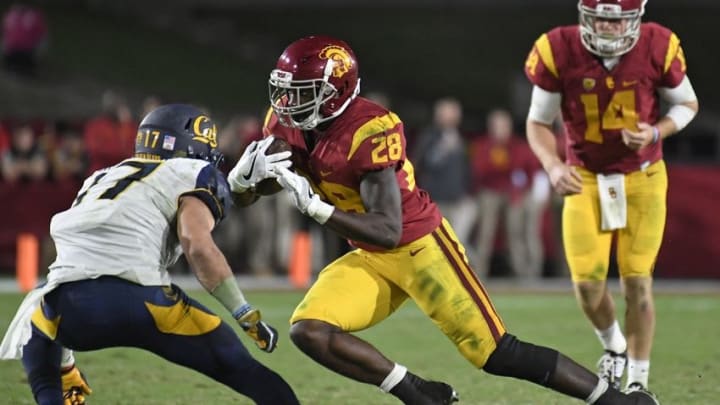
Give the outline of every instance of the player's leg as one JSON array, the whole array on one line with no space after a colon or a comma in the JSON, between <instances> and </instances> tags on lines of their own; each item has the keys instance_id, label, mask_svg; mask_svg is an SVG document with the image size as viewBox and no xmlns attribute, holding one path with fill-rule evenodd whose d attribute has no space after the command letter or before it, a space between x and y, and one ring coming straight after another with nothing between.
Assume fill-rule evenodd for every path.
<instances>
[{"instance_id":1,"label":"player's leg","mask_svg":"<svg viewBox=\"0 0 720 405\"><path fill-rule=\"evenodd\" d=\"M592 324L604 350L598 364L598 374L614 387L619 389L625 365L626 342L616 319L614 302L607 287L606 281L612 237L612 232L600 232L600 210L598 196L597 181L593 174L583 169L578 169L583 178L583 192L579 194L565 197L563 212L563 242L577 300L583 311Z\"/></svg>"},{"instance_id":2,"label":"player's leg","mask_svg":"<svg viewBox=\"0 0 720 405\"><path fill-rule=\"evenodd\" d=\"M23 349L23 353L22 362L25 369L32 392L36 402L41 405L63 405L63 397L60 364L62 347L55 341L33 326L32 335L29 341Z\"/></svg>"},{"instance_id":3,"label":"player's leg","mask_svg":"<svg viewBox=\"0 0 720 405\"><path fill-rule=\"evenodd\" d=\"M326 267L295 311L291 319L291 339L307 355L324 366L342 375L360 382L376 385L386 392L390 392L407 404L437 404L450 403L432 400L434 393L424 392L437 386L407 371L406 368L391 361L369 343L349 333L367 328L386 318L404 302L406 296L398 287L379 276L369 263L369 253L358 249L343 256ZM449 402L453 390L448 387L449 392L445 393Z\"/></svg>"},{"instance_id":4,"label":"player's leg","mask_svg":"<svg viewBox=\"0 0 720 405\"><path fill-rule=\"evenodd\" d=\"M470 267L464 254L464 250L446 221L432 235L432 240L423 238L412 243L424 247L423 252L407 260L416 269L414 276L407 276L398 282L416 302L420 307L456 345L463 356L478 367L492 374L519 378L544 386L573 397L597 404L632 404L636 402L600 380L596 375L555 350L521 341L514 336L506 332L503 324L484 288ZM406 274L413 269L403 268L402 272Z\"/></svg>"},{"instance_id":5,"label":"player's leg","mask_svg":"<svg viewBox=\"0 0 720 405\"><path fill-rule=\"evenodd\" d=\"M618 262L626 304L626 313L625 328L628 344L628 375L626 387L634 384L646 389L648 385L648 379L651 351L655 326L655 314L652 290L652 273L662 240L666 217L667 174L664 163L660 161L644 170L630 174L626 179L626 190L628 201L628 226L618 233Z\"/></svg>"},{"instance_id":6,"label":"player's leg","mask_svg":"<svg viewBox=\"0 0 720 405\"><path fill-rule=\"evenodd\" d=\"M136 347L151 351L171 361L198 371L222 383L261 404L298 404L297 399L291 389L282 378L252 358L230 326L222 322L219 317L189 297L177 287L146 287L113 277L102 277L98 279L65 284L46 296L46 306L50 307L61 316L57 331L57 340L67 347L80 351L95 350L110 347Z\"/></svg>"},{"instance_id":7,"label":"player's leg","mask_svg":"<svg viewBox=\"0 0 720 405\"><path fill-rule=\"evenodd\" d=\"M524 228L525 219L524 208L522 202L514 202L508 197L504 205L504 217L506 236L508 247L509 261L511 265L513 276L519 279L525 279L524 274L528 270L529 256L529 252L526 240L526 232Z\"/></svg>"},{"instance_id":8,"label":"player's leg","mask_svg":"<svg viewBox=\"0 0 720 405\"><path fill-rule=\"evenodd\" d=\"M478 265L477 270L478 274L484 277L488 276L490 272L490 264L494 249L493 247L497 229L499 215L502 207L503 195L489 190L485 190L479 193L478 200L478 208L479 226L477 239L478 239L476 251Z\"/></svg>"}]
</instances>

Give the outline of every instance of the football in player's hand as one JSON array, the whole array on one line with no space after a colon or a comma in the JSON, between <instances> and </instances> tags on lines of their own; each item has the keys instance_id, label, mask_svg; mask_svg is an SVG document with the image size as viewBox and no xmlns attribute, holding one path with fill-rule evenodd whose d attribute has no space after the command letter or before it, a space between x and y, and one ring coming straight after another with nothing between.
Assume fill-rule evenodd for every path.
<instances>
[{"instance_id":1,"label":"football in player's hand","mask_svg":"<svg viewBox=\"0 0 720 405\"><path fill-rule=\"evenodd\" d=\"M282 187L275 179L269 178L258 182L255 187L255 192L260 195L272 195L282 190ZM286 151L291 151L291 147L289 143L283 139L279 138L275 138L271 145L265 150L265 155L269 155Z\"/></svg>"}]
</instances>

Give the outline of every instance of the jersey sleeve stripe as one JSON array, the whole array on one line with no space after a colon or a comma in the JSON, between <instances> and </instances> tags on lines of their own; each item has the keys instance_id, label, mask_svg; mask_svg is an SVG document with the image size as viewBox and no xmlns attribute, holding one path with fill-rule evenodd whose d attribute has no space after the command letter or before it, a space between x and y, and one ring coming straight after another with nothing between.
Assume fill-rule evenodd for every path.
<instances>
[{"instance_id":1,"label":"jersey sleeve stripe","mask_svg":"<svg viewBox=\"0 0 720 405\"><path fill-rule=\"evenodd\" d=\"M218 223L225 215L223 205L215 196L209 189L203 188L196 188L180 195L180 197L187 196L192 196L197 198L201 200L210 210L213 216Z\"/></svg>"},{"instance_id":2,"label":"jersey sleeve stripe","mask_svg":"<svg viewBox=\"0 0 720 405\"><path fill-rule=\"evenodd\" d=\"M673 32L670 37L667 52L665 58L664 69L663 73L667 73L669 70L679 50L680 43L679 38Z\"/></svg>"},{"instance_id":3,"label":"jersey sleeve stripe","mask_svg":"<svg viewBox=\"0 0 720 405\"><path fill-rule=\"evenodd\" d=\"M553 54L551 45L547 34L543 34L536 42L535 45L539 55L543 63L555 78L559 78L559 76L555 62Z\"/></svg>"},{"instance_id":4,"label":"jersey sleeve stripe","mask_svg":"<svg viewBox=\"0 0 720 405\"><path fill-rule=\"evenodd\" d=\"M267 127L269 123L272 116L273 111L272 107L269 107L267 112L266 113L263 123L263 128Z\"/></svg>"},{"instance_id":5,"label":"jersey sleeve stripe","mask_svg":"<svg viewBox=\"0 0 720 405\"><path fill-rule=\"evenodd\" d=\"M368 121L355 131L353 135L351 147L348 153L347 160L349 161L363 142L369 138L385 131L393 131L401 122L399 118L396 114L390 112L384 116L376 117Z\"/></svg>"}]
</instances>

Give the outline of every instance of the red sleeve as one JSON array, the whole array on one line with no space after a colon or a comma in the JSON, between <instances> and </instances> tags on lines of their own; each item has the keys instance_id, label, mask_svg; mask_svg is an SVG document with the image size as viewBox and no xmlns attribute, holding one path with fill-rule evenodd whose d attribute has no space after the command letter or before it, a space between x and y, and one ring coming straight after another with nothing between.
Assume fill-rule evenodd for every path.
<instances>
[{"instance_id":1,"label":"red sleeve","mask_svg":"<svg viewBox=\"0 0 720 405\"><path fill-rule=\"evenodd\" d=\"M560 37L560 32L556 29L540 36L534 44L526 60L525 67L525 73L531 83L551 92L561 92L561 83L555 54L552 44L557 42Z\"/></svg>"},{"instance_id":2,"label":"red sleeve","mask_svg":"<svg viewBox=\"0 0 720 405\"><path fill-rule=\"evenodd\" d=\"M648 23L648 28L652 33L652 52L655 63L661 70L660 87L675 88L681 83L685 76L686 72L686 62L684 53L677 35L667 28L655 23Z\"/></svg>"},{"instance_id":3,"label":"red sleeve","mask_svg":"<svg viewBox=\"0 0 720 405\"><path fill-rule=\"evenodd\" d=\"M665 62L661 85L664 87L673 88L677 87L683 80L686 74L686 62L684 52L676 35L672 34L669 41L668 51Z\"/></svg>"}]
</instances>

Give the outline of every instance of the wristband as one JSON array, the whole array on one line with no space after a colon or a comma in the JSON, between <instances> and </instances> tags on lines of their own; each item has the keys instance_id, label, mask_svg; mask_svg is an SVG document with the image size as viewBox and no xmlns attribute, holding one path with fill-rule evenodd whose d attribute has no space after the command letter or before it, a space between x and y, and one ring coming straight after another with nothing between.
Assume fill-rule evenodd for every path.
<instances>
[{"instance_id":1,"label":"wristband","mask_svg":"<svg viewBox=\"0 0 720 405\"><path fill-rule=\"evenodd\" d=\"M210 293L214 297L230 312L234 314L246 305L249 305L239 287L234 277L230 276L219 283Z\"/></svg>"},{"instance_id":2,"label":"wristband","mask_svg":"<svg viewBox=\"0 0 720 405\"><path fill-rule=\"evenodd\" d=\"M335 206L326 203L320 200L319 196L315 195L310 203L307 208L307 214L321 224L325 224L335 210Z\"/></svg>"},{"instance_id":3,"label":"wristband","mask_svg":"<svg viewBox=\"0 0 720 405\"><path fill-rule=\"evenodd\" d=\"M653 135L652 142L650 143L654 144L657 143L660 139L660 134L659 129L655 126L652 127L653 131Z\"/></svg>"},{"instance_id":4,"label":"wristband","mask_svg":"<svg viewBox=\"0 0 720 405\"><path fill-rule=\"evenodd\" d=\"M251 305L249 303L245 303L234 311L233 310L232 315L235 319L239 319L245 315L253 309Z\"/></svg>"}]
</instances>

